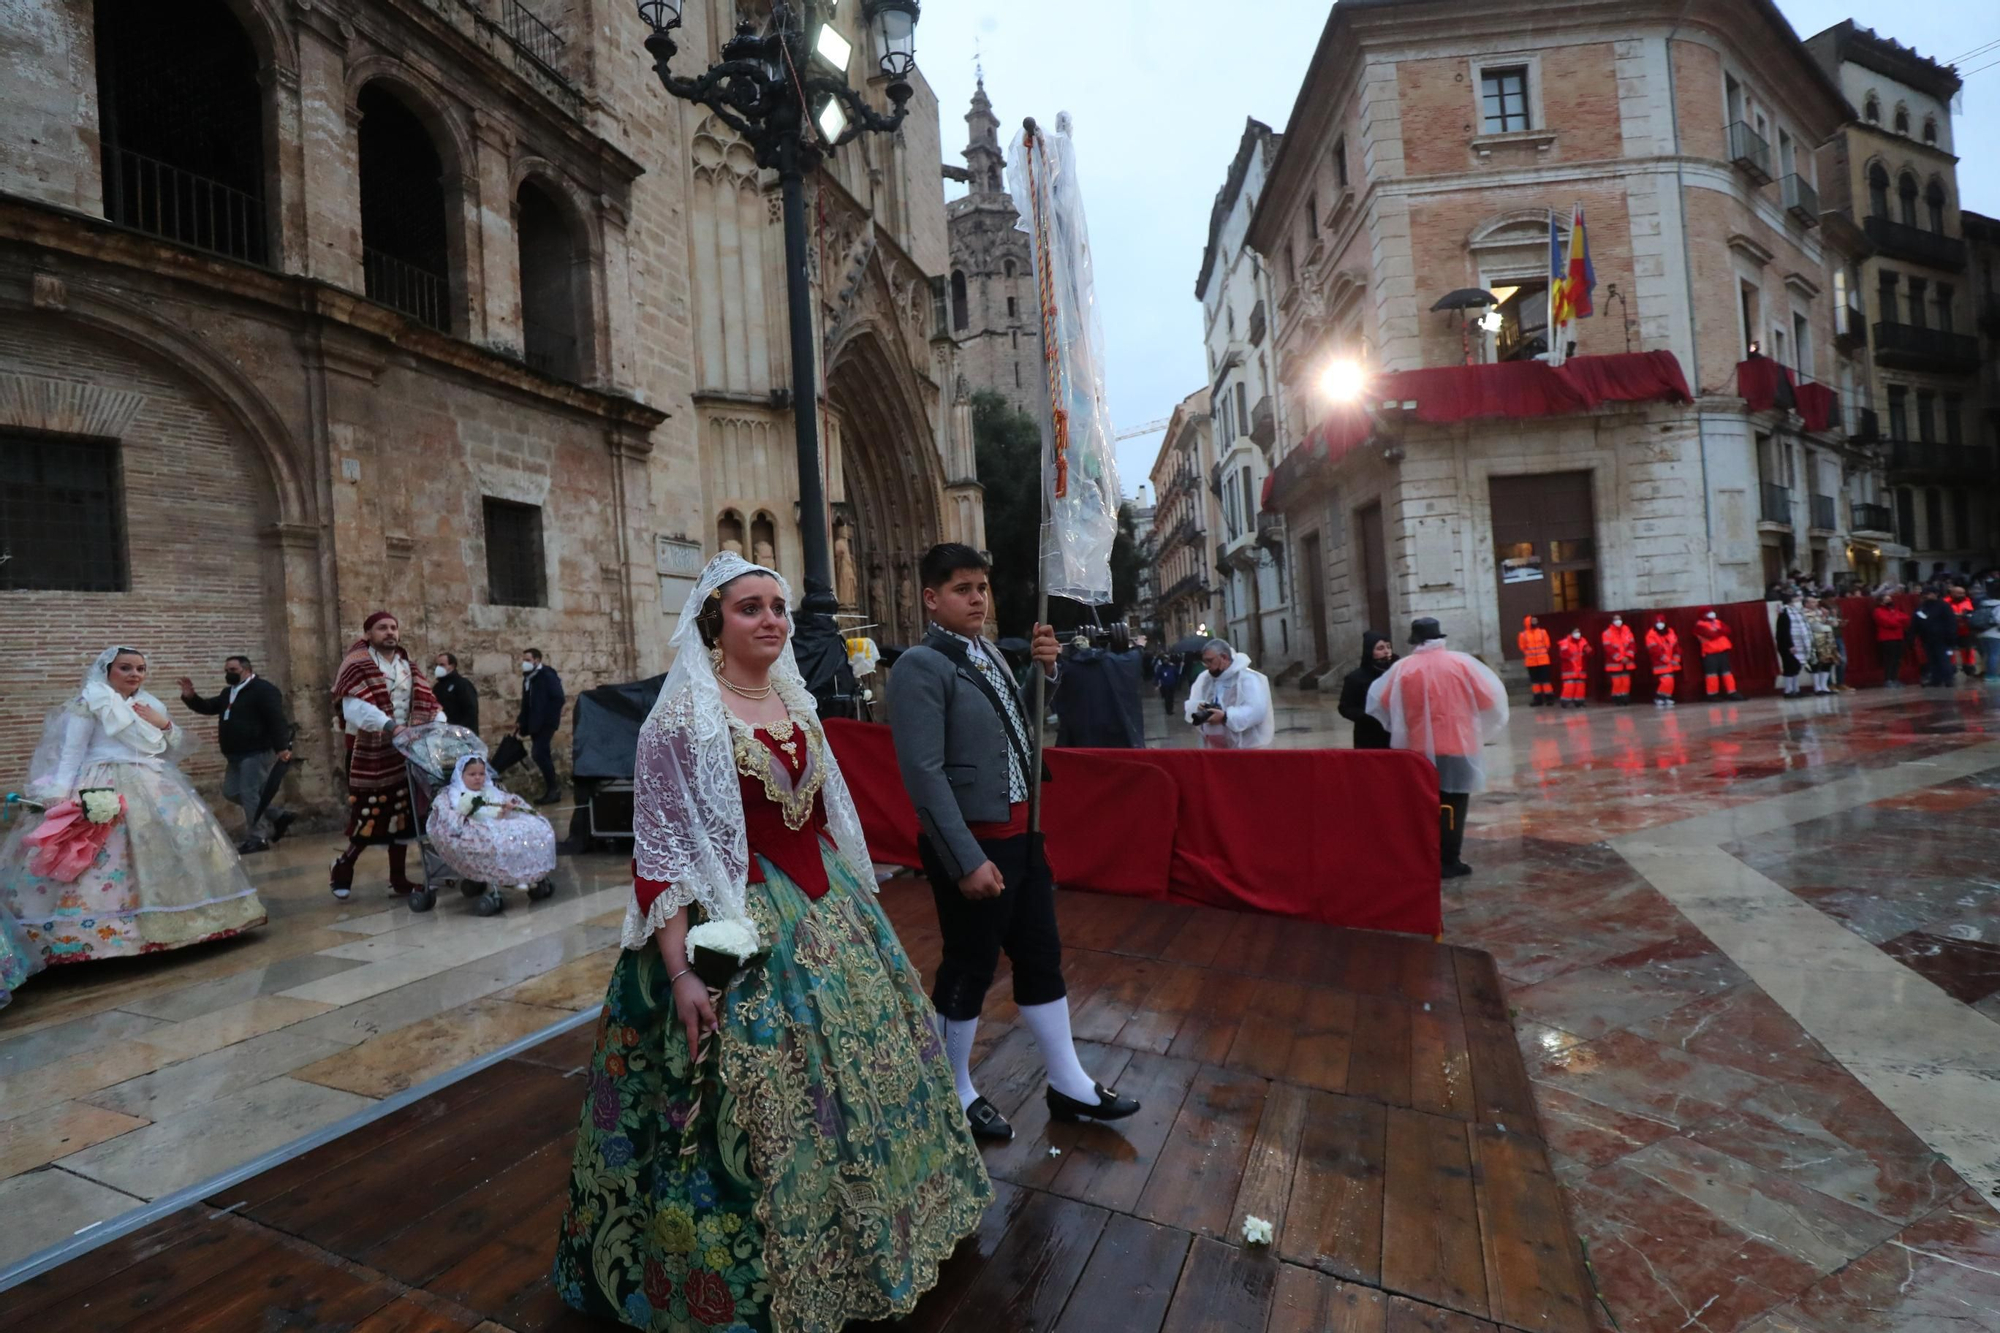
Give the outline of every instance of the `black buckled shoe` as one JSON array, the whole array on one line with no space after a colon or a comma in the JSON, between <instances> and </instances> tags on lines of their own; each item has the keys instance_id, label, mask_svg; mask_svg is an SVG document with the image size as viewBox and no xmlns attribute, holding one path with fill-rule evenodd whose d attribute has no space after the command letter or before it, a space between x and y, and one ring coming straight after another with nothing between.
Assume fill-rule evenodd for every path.
<instances>
[{"instance_id":1,"label":"black buckled shoe","mask_svg":"<svg viewBox=\"0 0 2000 1333\"><path fill-rule=\"evenodd\" d=\"M1095 1105L1071 1098L1052 1087L1046 1090L1046 1100L1052 1120L1070 1122L1083 1118L1112 1121L1128 1117L1141 1110L1141 1104L1136 1100L1122 1096L1100 1084L1093 1084L1098 1100Z\"/></svg>"},{"instance_id":2,"label":"black buckled shoe","mask_svg":"<svg viewBox=\"0 0 2000 1333\"><path fill-rule=\"evenodd\" d=\"M1010 1142L1014 1136L1014 1131L1009 1123L985 1097L979 1095L965 1110L966 1119L972 1135L976 1140L985 1140L997 1142Z\"/></svg>"}]
</instances>

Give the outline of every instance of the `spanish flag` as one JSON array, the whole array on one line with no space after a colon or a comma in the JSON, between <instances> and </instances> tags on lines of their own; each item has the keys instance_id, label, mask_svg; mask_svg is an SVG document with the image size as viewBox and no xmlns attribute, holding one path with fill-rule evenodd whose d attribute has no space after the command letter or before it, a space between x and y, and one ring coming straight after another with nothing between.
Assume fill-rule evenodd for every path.
<instances>
[{"instance_id":1,"label":"spanish flag","mask_svg":"<svg viewBox=\"0 0 2000 1333\"><path fill-rule=\"evenodd\" d=\"M1575 206L1566 247L1560 243L1552 213L1550 230L1551 272L1550 278L1552 350L1560 357L1560 348L1568 341L1567 330L1573 320L1593 316L1594 269L1590 256L1584 213L1580 203Z\"/></svg>"}]
</instances>

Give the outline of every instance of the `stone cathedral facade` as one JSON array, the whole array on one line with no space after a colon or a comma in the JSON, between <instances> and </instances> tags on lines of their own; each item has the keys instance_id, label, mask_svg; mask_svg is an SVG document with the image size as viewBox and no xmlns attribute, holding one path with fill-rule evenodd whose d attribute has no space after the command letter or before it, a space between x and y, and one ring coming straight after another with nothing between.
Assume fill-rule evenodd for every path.
<instances>
[{"instance_id":1,"label":"stone cathedral facade","mask_svg":"<svg viewBox=\"0 0 2000 1333\"><path fill-rule=\"evenodd\" d=\"M1040 329L1028 234L1019 227L1019 217L1006 183L1006 153L999 134L1000 124L980 80L965 119L969 129L964 169L947 169L947 175L968 185L968 193L947 206L950 247L950 323L966 392L997 392L1019 410L1038 415L1042 397L1036 376L1042 373Z\"/></svg>"}]
</instances>

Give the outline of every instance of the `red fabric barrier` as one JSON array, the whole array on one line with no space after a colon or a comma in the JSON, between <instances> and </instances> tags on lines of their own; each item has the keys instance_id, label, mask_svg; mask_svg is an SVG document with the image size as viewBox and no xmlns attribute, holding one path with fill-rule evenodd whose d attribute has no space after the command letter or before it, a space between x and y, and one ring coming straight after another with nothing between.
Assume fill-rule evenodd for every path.
<instances>
[{"instance_id":1,"label":"red fabric barrier","mask_svg":"<svg viewBox=\"0 0 2000 1333\"><path fill-rule=\"evenodd\" d=\"M1777 692L1779 663L1772 628L1776 605L1758 601L1720 604L1713 607L1730 634L1732 668L1741 694ZM1846 682L1857 687L1883 684L1886 677L1875 641L1872 615L1873 597L1857 596L1834 601L1848 655ZM1687 703L1705 698L1699 639L1693 627L1708 605L1623 611L1624 620L1641 637L1659 615L1679 634L1684 669L1677 681L1676 698ZM1601 637L1614 612L1549 612L1540 619L1554 639L1566 635L1573 626L1581 627L1594 646L1601 646ZM1601 667L1602 652L1591 658L1589 687L1592 699L1610 699L1609 682ZM1633 698L1649 701L1653 694L1653 678L1642 654L1641 668L1634 676ZM1915 650L1906 651L1902 678L1916 680ZM1897 594L1896 604L1909 611L1919 599Z\"/></svg>"},{"instance_id":2,"label":"red fabric barrier","mask_svg":"<svg viewBox=\"0 0 2000 1333\"><path fill-rule=\"evenodd\" d=\"M1441 929L1436 771L1418 755L1377 751L1054 750L1049 750L1044 818L1051 869L1064 887L1270 913L1338 925L1436 935ZM888 726L829 719L826 726L877 860L909 866L917 863L915 818L901 783Z\"/></svg>"}]
</instances>

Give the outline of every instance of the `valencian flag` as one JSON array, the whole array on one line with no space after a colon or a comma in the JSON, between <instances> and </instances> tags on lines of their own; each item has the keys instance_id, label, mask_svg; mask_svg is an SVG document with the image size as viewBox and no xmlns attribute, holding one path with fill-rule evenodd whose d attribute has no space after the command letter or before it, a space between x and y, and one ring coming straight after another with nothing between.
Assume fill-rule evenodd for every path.
<instances>
[{"instance_id":1,"label":"valencian flag","mask_svg":"<svg viewBox=\"0 0 2000 1333\"><path fill-rule=\"evenodd\" d=\"M1595 281L1583 209L1580 203L1575 206L1566 245L1559 231L1552 211L1550 215L1550 350L1552 363L1561 363L1569 338L1569 327L1573 320L1592 316L1594 312L1593 296Z\"/></svg>"}]
</instances>

